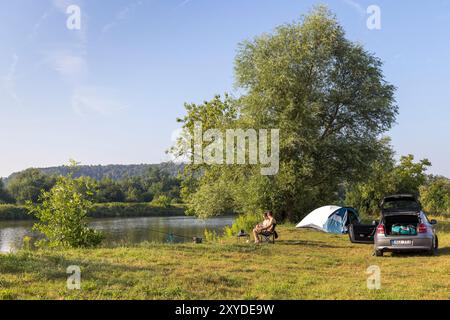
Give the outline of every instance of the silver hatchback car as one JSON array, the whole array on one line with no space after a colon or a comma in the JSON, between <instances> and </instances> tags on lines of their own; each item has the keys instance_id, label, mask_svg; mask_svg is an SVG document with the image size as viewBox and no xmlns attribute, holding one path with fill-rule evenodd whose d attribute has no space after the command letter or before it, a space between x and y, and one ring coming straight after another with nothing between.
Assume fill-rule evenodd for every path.
<instances>
[{"instance_id":1,"label":"silver hatchback car","mask_svg":"<svg viewBox=\"0 0 450 320\"><path fill-rule=\"evenodd\" d=\"M383 256L384 252L410 252L425 251L431 254L436 254L438 247L438 238L435 230L436 220L430 220L422 210L420 203L413 195L404 194L388 196L384 198L380 205L381 213L381 218L379 222L375 222L371 225L356 224L350 226L349 231L350 241L357 243L374 243L374 254L377 256Z\"/></svg>"},{"instance_id":2,"label":"silver hatchback car","mask_svg":"<svg viewBox=\"0 0 450 320\"><path fill-rule=\"evenodd\" d=\"M376 256L382 256L384 252L419 251L426 251L432 254L436 253L438 246L438 238L435 230L436 220L429 220L425 213L423 212L420 204L414 196L404 194L385 197L381 204L381 219L376 229L374 240L374 248Z\"/></svg>"}]
</instances>

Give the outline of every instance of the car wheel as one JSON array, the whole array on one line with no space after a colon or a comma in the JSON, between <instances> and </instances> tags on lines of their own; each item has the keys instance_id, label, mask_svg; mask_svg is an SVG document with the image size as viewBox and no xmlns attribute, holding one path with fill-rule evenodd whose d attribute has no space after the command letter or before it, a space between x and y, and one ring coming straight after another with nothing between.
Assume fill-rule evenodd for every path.
<instances>
[{"instance_id":1,"label":"car wheel","mask_svg":"<svg viewBox=\"0 0 450 320\"><path fill-rule=\"evenodd\" d=\"M428 252L429 255L433 256L437 254L438 244L438 239L436 235L435 238L433 242L433 246L432 247Z\"/></svg>"},{"instance_id":2,"label":"car wheel","mask_svg":"<svg viewBox=\"0 0 450 320\"><path fill-rule=\"evenodd\" d=\"M436 235L435 238L434 242L433 247L430 251L430 254L434 256L435 255L437 255L438 251L438 238Z\"/></svg>"},{"instance_id":3,"label":"car wheel","mask_svg":"<svg viewBox=\"0 0 450 320\"><path fill-rule=\"evenodd\" d=\"M380 257L384 256L383 255L383 251L381 250L375 250L375 256Z\"/></svg>"},{"instance_id":4,"label":"car wheel","mask_svg":"<svg viewBox=\"0 0 450 320\"><path fill-rule=\"evenodd\" d=\"M349 239L351 243L355 243L354 242L353 234L354 236L353 226L351 223L348 228L348 233Z\"/></svg>"}]
</instances>

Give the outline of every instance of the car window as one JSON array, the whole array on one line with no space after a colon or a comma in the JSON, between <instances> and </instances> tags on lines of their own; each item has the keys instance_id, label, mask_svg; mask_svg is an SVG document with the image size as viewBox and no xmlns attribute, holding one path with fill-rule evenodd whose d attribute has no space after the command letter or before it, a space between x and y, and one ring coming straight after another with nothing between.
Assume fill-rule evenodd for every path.
<instances>
[{"instance_id":1,"label":"car window","mask_svg":"<svg viewBox=\"0 0 450 320\"><path fill-rule=\"evenodd\" d=\"M420 208L419 204L416 201L407 199L393 199L391 200L386 200L383 205L383 209L392 210L408 209L419 210Z\"/></svg>"}]
</instances>

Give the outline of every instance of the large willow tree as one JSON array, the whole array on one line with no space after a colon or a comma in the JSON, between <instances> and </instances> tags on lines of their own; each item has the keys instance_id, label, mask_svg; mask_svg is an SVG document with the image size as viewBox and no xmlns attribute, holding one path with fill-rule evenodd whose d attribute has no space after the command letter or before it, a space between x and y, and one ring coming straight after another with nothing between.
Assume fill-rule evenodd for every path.
<instances>
[{"instance_id":1,"label":"large willow tree","mask_svg":"<svg viewBox=\"0 0 450 320\"><path fill-rule=\"evenodd\" d=\"M379 137L392 127L397 113L394 97L395 88L385 81L380 60L361 46L346 39L344 31L333 14L323 7L318 7L299 21L277 27L273 33L264 34L240 44L235 63L236 85L243 94L239 98L217 97L202 104L186 104L187 115L181 119L185 132L193 133L195 121L202 121L203 129L216 128L223 130L229 128L280 129L280 166L278 174L271 176L262 176L257 165L188 165L182 192L190 213L202 216L218 215L228 211L247 213L270 209L274 211L280 219L296 219L315 207L336 200L339 183L361 180L369 170L372 162L385 153L386 145ZM173 151L179 155L192 156L192 152L181 149L180 142Z\"/></svg>"}]
</instances>

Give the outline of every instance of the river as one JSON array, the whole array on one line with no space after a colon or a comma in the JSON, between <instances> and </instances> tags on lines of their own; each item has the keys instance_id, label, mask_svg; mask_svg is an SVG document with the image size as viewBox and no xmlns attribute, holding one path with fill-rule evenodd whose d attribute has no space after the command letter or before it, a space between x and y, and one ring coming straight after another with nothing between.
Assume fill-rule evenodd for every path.
<instances>
[{"instance_id":1,"label":"river","mask_svg":"<svg viewBox=\"0 0 450 320\"><path fill-rule=\"evenodd\" d=\"M193 237L204 237L204 230L214 231L219 235L223 234L224 227L232 224L235 218L228 216L211 218L206 220L202 220L192 217L180 216L169 217L118 218L104 219L95 219L90 223L91 227L104 233L105 237L103 242L103 246L115 246L127 244L135 244L147 241L154 242L191 242ZM33 222L29 221L4 221L0 223L0 252L9 252L14 251L22 247L24 237L29 236L34 239L38 236L31 229ZM172 238L168 234L173 234Z\"/></svg>"}]
</instances>

